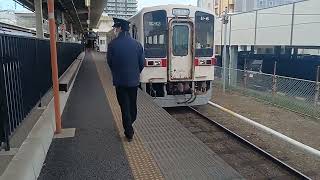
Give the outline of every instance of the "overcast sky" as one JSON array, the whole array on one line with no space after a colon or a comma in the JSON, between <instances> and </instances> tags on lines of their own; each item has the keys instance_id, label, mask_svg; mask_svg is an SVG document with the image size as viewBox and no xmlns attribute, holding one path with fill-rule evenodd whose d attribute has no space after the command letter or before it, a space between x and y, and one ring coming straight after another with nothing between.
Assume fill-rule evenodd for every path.
<instances>
[{"instance_id":1,"label":"overcast sky","mask_svg":"<svg viewBox=\"0 0 320 180\"><path fill-rule=\"evenodd\" d=\"M196 6L197 4L197 0L138 0L138 10L139 10L144 7L159 5L174 4L181 4L192 5ZM0 0L0 10L10 9L14 9L15 8L13 0ZM24 8L18 4L17 5L17 10L22 11L20 10L24 10Z\"/></svg>"},{"instance_id":2,"label":"overcast sky","mask_svg":"<svg viewBox=\"0 0 320 180\"><path fill-rule=\"evenodd\" d=\"M9 10L7 9L14 10L15 8L15 2L12 0L0 0L0 10ZM16 4L16 9L17 11L30 12L24 8L17 3Z\"/></svg>"}]
</instances>

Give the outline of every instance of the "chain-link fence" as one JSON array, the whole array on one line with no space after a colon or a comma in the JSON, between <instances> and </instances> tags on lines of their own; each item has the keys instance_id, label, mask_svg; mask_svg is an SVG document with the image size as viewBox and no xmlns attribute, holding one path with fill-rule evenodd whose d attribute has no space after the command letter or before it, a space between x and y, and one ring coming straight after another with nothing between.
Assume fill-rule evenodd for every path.
<instances>
[{"instance_id":1,"label":"chain-link fence","mask_svg":"<svg viewBox=\"0 0 320 180\"><path fill-rule=\"evenodd\" d=\"M317 81L312 81L293 78L286 77L273 74L267 74L259 72L249 71L236 69L232 69L226 68L225 74L226 80L226 90L237 91L249 96L255 97L279 106L320 119L320 106L319 89L320 85L319 80L319 66L318 68L318 76ZM216 86L223 86L223 68L219 67L215 67L215 82L214 80Z\"/></svg>"}]
</instances>

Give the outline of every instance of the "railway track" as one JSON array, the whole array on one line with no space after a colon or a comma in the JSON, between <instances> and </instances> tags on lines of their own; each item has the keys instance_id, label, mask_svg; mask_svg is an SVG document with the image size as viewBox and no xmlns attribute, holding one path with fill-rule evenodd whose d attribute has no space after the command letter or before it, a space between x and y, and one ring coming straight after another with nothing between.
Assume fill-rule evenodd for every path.
<instances>
[{"instance_id":1,"label":"railway track","mask_svg":"<svg viewBox=\"0 0 320 180\"><path fill-rule=\"evenodd\" d=\"M166 108L167 111L187 128L191 132L201 140L217 154L236 170L245 178L250 179L310 179L310 178L284 162L273 156L264 150L258 147L244 138L215 121L207 117L192 107L179 107L175 108Z\"/></svg>"}]
</instances>

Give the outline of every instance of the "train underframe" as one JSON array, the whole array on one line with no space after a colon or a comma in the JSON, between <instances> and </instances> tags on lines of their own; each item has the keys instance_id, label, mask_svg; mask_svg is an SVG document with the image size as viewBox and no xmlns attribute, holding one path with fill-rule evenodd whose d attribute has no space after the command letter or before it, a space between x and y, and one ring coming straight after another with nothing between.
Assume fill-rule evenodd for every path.
<instances>
[{"instance_id":1,"label":"train underframe","mask_svg":"<svg viewBox=\"0 0 320 180\"><path fill-rule=\"evenodd\" d=\"M143 91L144 91L154 98L155 102L162 107L190 106L199 105L203 105L208 103L212 96L212 81L186 81L182 82L178 82L156 83L141 83L141 87Z\"/></svg>"}]
</instances>

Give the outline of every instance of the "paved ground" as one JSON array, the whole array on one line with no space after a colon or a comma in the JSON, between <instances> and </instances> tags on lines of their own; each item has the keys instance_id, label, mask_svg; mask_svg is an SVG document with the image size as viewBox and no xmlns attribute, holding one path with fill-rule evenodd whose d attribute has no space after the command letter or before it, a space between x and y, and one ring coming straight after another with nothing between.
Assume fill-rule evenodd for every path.
<instances>
[{"instance_id":1,"label":"paved ground","mask_svg":"<svg viewBox=\"0 0 320 180\"><path fill-rule=\"evenodd\" d=\"M132 173L129 166L120 138L116 130L112 114L109 106L105 100L105 94L97 73L96 66L92 60L92 56L89 53L86 57L79 72L62 117L64 128L76 128L76 134L74 138L58 139L54 139L51 145L43 168L40 175L39 180L56 180L60 179L67 180L98 179L133 179Z\"/></svg>"},{"instance_id":2,"label":"paved ground","mask_svg":"<svg viewBox=\"0 0 320 180\"><path fill-rule=\"evenodd\" d=\"M64 179L68 180L97 179L171 179L239 179L243 178L238 173L191 133L165 111L165 110L153 103L152 98L139 91L138 100L138 110L139 114L136 122L134 125L136 132L133 142L129 143L124 141L121 124L121 118L120 109L116 101L114 89L110 80L110 72L105 68L106 64L102 53L88 53L78 75L68 101L62 117L64 128L77 128L76 136L72 138L60 139L54 139L49 151L43 168L39 178L41 180L51 180Z\"/></svg>"},{"instance_id":3,"label":"paved ground","mask_svg":"<svg viewBox=\"0 0 320 180\"><path fill-rule=\"evenodd\" d=\"M128 156L129 162L133 170L134 177L137 179L184 179L193 179L197 180L208 179L241 179L241 176L208 147L190 132L186 128L163 109L155 104L152 98L141 91L138 91L138 115L137 120L134 125L136 131L133 143L123 143ZM96 58L97 68L101 78L110 104L117 104L114 90L111 86L111 81L106 78L110 73L104 67L103 54L95 53ZM115 119L119 127L121 123L119 107L117 105L110 107L114 112ZM152 161L149 161L150 156L144 157L150 153ZM161 172L159 177L158 170Z\"/></svg>"}]
</instances>

